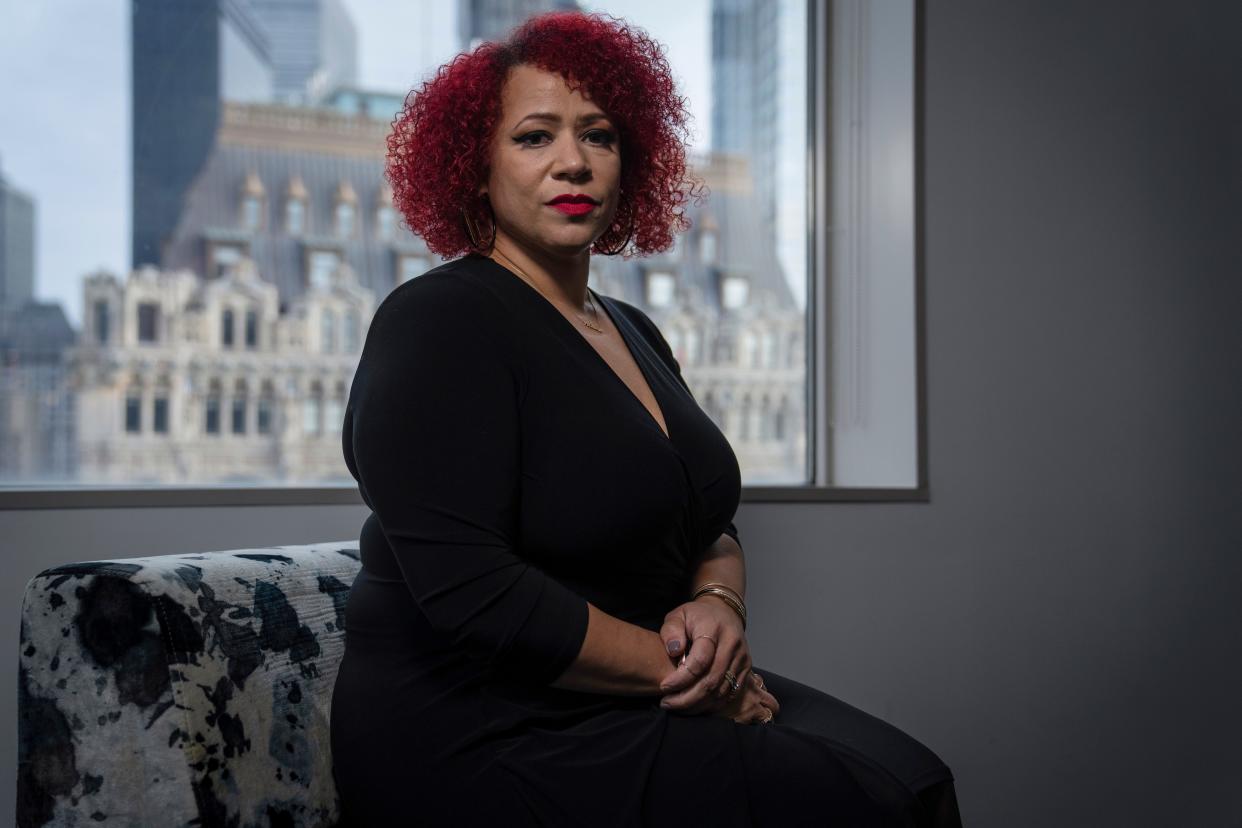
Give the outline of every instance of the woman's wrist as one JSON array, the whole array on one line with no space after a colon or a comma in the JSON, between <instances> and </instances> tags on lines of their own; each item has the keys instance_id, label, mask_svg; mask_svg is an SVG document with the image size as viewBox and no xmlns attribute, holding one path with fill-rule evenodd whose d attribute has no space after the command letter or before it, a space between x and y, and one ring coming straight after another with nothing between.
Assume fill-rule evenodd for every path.
<instances>
[{"instance_id":1,"label":"woman's wrist","mask_svg":"<svg viewBox=\"0 0 1242 828\"><path fill-rule=\"evenodd\" d=\"M696 601L706 598L713 598L723 603L738 615L742 623L744 630L747 624L747 611L744 601L739 593L734 589L726 584L715 582L708 582L698 587L691 600Z\"/></svg>"}]
</instances>

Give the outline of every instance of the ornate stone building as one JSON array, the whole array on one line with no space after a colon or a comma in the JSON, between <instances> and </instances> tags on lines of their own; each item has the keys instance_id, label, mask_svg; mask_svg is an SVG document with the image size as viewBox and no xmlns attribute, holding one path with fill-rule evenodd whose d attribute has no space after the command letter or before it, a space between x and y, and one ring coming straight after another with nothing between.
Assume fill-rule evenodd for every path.
<instances>
[{"instance_id":1,"label":"ornate stone building","mask_svg":"<svg viewBox=\"0 0 1242 828\"><path fill-rule=\"evenodd\" d=\"M188 271L161 271L151 267L135 271L123 282L106 272L89 276L84 282L84 324L80 344L70 352L71 380L77 399L77 464L82 481L127 483L312 482L349 480L342 458L340 430L347 393L376 300L372 291L359 285L351 267L341 264L282 311L276 287L260 278L251 260L243 259L216 278L205 280Z\"/></svg>"}]
</instances>

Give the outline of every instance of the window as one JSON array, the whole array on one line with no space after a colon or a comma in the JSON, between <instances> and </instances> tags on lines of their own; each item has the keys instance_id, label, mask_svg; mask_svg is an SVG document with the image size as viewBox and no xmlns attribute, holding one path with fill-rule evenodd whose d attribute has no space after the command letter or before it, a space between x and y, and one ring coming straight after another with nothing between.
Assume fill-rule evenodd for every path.
<instances>
[{"instance_id":1,"label":"window","mask_svg":"<svg viewBox=\"0 0 1242 828\"><path fill-rule=\"evenodd\" d=\"M257 403L256 420L256 433L263 435L270 434L272 430L272 415L274 403L274 392L270 382L265 380Z\"/></svg>"},{"instance_id":2,"label":"window","mask_svg":"<svg viewBox=\"0 0 1242 828\"><path fill-rule=\"evenodd\" d=\"M310 391L303 402L303 418L302 429L304 434L314 436L321 434L322 430L323 408L323 393L322 386L316 382L311 385Z\"/></svg>"},{"instance_id":3,"label":"window","mask_svg":"<svg viewBox=\"0 0 1242 828\"><path fill-rule=\"evenodd\" d=\"M351 238L355 233L357 206L357 197L351 183L347 180L342 180L337 187L334 202L334 213L335 231L337 235L343 238Z\"/></svg>"},{"instance_id":4,"label":"window","mask_svg":"<svg viewBox=\"0 0 1242 828\"><path fill-rule=\"evenodd\" d=\"M155 397L153 401L153 432L160 434L167 434L169 431L169 398L164 394L160 394Z\"/></svg>"},{"instance_id":5,"label":"window","mask_svg":"<svg viewBox=\"0 0 1242 828\"><path fill-rule=\"evenodd\" d=\"M204 432L209 435L219 435L221 430L220 424L222 396L219 381L212 380L205 402L205 415Z\"/></svg>"},{"instance_id":6,"label":"window","mask_svg":"<svg viewBox=\"0 0 1242 828\"><path fill-rule=\"evenodd\" d=\"M125 429L127 433L140 433L142 429L141 415L142 405L141 389L133 389L127 393L125 400Z\"/></svg>"},{"instance_id":7,"label":"window","mask_svg":"<svg viewBox=\"0 0 1242 828\"><path fill-rule=\"evenodd\" d=\"M705 229L700 236L700 259L705 264L716 264L716 232L713 230Z\"/></svg>"},{"instance_id":8,"label":"window","mask_svg":"<svg viewBox=\"0 0 1242 828\"><path fill-rule=\"evenodd\" d=\"M259 229L261 220L261 201L258 197L252 196L247 196L242 203L242 224L244 229L252 231Z\"/></svg>"},{"instance_id":9,"label":"window","mask_svg":"<svg viewBox=\"0 0 1242 828\"><path fill-rule=\"evenodd\" d=\"M159 304L148 302L142 302L137 305L137 338L140 343L154 343L158 341L158 331L157 327L159 310Z\"/></svg>"},{"instance_id":10,"label":"window","mask_svg":"<svg viewBox=\"0 0 1242 828\"><path fill-rule=\"evenodd\" d=\"M222 312L221 319L221 343L223 348L232 348L234 341L234 312L230 309L226 309Z\"/></svg>"},{"instance_id":11,"label":"window","mask_svg":"<svg viewBox=\"0 0 1242 828\"><path fill-rule=\"evenodd\" d=\"M235 388L232 403L231 430L233 434L245 434L246 430L247 404L247 389L244 383L239 382Z\"/></svg>"},{"instance_id":12,"label":"window","mask_svg":"<svg viewBox=\"0 0 1242 828\"><path fill-rule=\"evenodd\" d=\"M725 276L721 283L721 305L727 309L738 309L746 306L749 295L749 282L745 277L731 276Z\"/></svg>"},{"instance_id":13,"label":"window","mask_svg":"<svg viewBox=\"0 0 1242 828\"><path fill-rule=\"evenodd\" d=\"M674 302L676 287L676 278L671 272L653 271L647 274L646 281L646 302L653 307L659 308L671 306Z\"/></svg>"},{"instance_id":14,"label":"window","mask_svg":"<svg viewBox=\"0 0 1242 828\"><path fill-rule=\"evenodd\" d=\"M308 255L307 277L309 286L317 289L326 290L330 288L335 278L336 272L340 264L340 252L329 250L313 250Z\"/></svg>"},{"instance_id":15,"label":"window","mask_svg":"<svg viewBox=\"0 0 1242 828\"><path fill-rule=\"evenodd\" d=\"M211 272L214 277L219 278L233 274L246 254L243 246L230 244L216 244L212 246L211 265Z\"/></svg>"},{"instance_id":16,"label":"window","mask_svg":"<svg viewBox=\"0 0 1242 828\"><path fill-rule=\"evenodd\" d=\"M245 316L245 347L252 350L257 348L258 344L258 312L253 309L247 309Z\"/></svg>"},{"instance_id":17,"label":"window","mask_svg":"<svg viewBox=\"0 0 1242 828\"><path fill-rule=\"evenodd\" d=\"M302 235L305 231L306 201L299 199L292 199L286 202L285 217L285 222L286 232L291 235Z\"/></svg>"},{"instance_id":18,"label":"window","mask_svg":"<svg viewBox=\"0 0 1242 828\"><path fill-rule=\"evenodd\" d=\"M759 362L762 367L767 368L776 368L775 333L771 331L763 331L760 336L760 351Z\"/></svg>"},{"instance_id":19,"label":"window","mask_svg":"<svg viewBox=\"0 0 1242 828\"><path fill-rule=\"evenodd\" d=\"M110 327L110 312L109 303L105 300L97 300L93 301L94 317L95 342L99 344L106 344L109 339Z\"/></svg>"},{"instance_id":20,"label":"window","mask_svg":"<svg viewBox=\"0 0 1242 828\"><path fill-rule=\"evenodd\" d=\"M395 236L396 222L395 212L392 207L382 206L376 210L376 219L377 235L379 239L386 241L392 240Z\"/></svg>"},{"instance_id":21,"label":"window","mask_svg":"<svg viewBox=\"0 0 1242 828\"><path fill-rule=\"evenodd\" d=\"M336 207L336 231L339 236L344 237L348 237L352 235L354 231L354 225L355 209L353 204L347 203L339 203Z\"/></svg>"},{"instance_id":22,"label":"window","mask_svg":"<svg viewBox=\"0 0 1242 828\"><path fill-rule=\"evenodd\" d=\"M251 232L259 230L263 226L262 216L265 191L261 181L256 172L252 171L247 174L243 184L240 199L240 223L243 230Z\"/></svg>"},{"instance_id":23,"label":"window","mask_svg":"<svg viewBox=\"0 0 1242 828\"><path fill-rule=\"evenodd\" d=\"M339 434L342 425L344 405L346 393L344 385L338 383L334 393L327 401L324 413L324 429L329 433Z\"/></svg>"},{"instance_id":24,"label":"window","mask_svg":"<svg viewBox=\"0 0 1242 828\"><path fill-rule=\"evenodd\" d=\"M234 64L235 54L197 48L222 39L246 2L200 31L183 29L185 49L167 62L153 61L168 44L142 32L167 31L173 3L138 3L107 11L116 26L103 30L135 71L128 79L83 66L116 99L132 97L126 130L100 130L74 145L94 179L77 188L81 209L62 210L53 199L40 207L40 237L73 241L39 247L41 268L52 273L85 275L43 286L76 327L77 364L58 387L78 402L54 440L30 427L0 459L32 452L82 458L78 479L210 485L264 474L253 462L269 459L268 481L296 485L325 480L332 468L348 484L339 446L310 437L337 429L338 379L348 385L373 312L388 292L439 263L403 225L382 172L393 110L310 108L253 85L239 91L235 80L271 56ZM618 0L591 0L580 7L620 16L662 43L691 116L687 165L712 195L684 205L690 225L664 254L646 258L592 257L591 284L648 312L669 340L694 394L735 447L747 486L913 489L920 486L920 407L916 235L915 3L854 0L695 0L676 6ZM348 15L353 25L307 28L401 70L379 83L400 92L471 45L465 32L505 32L522 21L519 3L418 4L444 35L404 45L398 62L377 32L394 25L395 7L302 3ZM249 384L242 434L264 434L267 454L202 438L233 431L235 380L244 374ZM137 411L129 410L129 384L116 385L115 366L140 365L144 377L170 373L167 391L146 381ZM56 167L55 143L43 137L8 153L33 169ZM169 91L198 74L220 80L218 108ZM72 222L86 210L107 228L83 237ZM51 54L77 23L71 14L53 39L30 51ZM26 390L0 385L0 411L9 410ZM337 86L330 64L316 64L324 91ZM105 175L119 156L134 161L121 177ZM126 135L142 137L151 152L131 154ZM67 83L45 92L67 100L78 90ZM112 206L129 201L133 212L122 220ZM168 434L163 440L129 439L133 434ZM237 284L203 287L203 282L222 278Z\"/></svg>"},{"instance_id":25,"label":"window","mask_svg":"<svg viewBox=\"0 0 1242 828\"><path fill-rule=\"evenodd\" d=\"M304 234L307 228L307 220L309 193L301 177L296 174L289 179L285 193L285 203L284 218L285 232L289 235L298 236Z\"/></svg>"}]
</instances>

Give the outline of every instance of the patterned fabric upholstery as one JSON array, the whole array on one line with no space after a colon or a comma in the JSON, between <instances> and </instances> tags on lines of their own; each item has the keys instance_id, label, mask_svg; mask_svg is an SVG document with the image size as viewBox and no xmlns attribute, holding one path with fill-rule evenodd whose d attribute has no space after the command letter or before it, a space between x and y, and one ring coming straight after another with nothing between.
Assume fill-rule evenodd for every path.
<instances>
[{"instance_id":1,"label":"patterned fabric upholstery","mask_svg":"<svg viewBox=\"0 0 1242 828\"><path fill-rule=\"evenodd\" d=\"M360 566L357 541L66 564L40 573L27 584L21 620L17 818L18 826L333 826L339 813L331 769L328 720L331 694L344 644L343 619L346 596Z\"/></svg>"}]
</instances>

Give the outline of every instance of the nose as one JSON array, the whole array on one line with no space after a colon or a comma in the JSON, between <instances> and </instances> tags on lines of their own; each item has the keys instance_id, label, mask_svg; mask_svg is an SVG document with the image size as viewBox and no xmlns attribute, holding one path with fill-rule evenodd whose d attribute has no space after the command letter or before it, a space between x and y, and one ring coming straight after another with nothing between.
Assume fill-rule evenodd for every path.
<instances>
[{"instance_id":1,"label":"nose","mask_svg":"<svg viewBox=\"0 0 1242 828\"><path fill-rule=\"evenodd\" d=\"M559 142L560 146L555 157L555 177L576 180L582 178L590 173L590 167L589 160L584 150L572 136Z\"/></svg>"}]
</instances>

